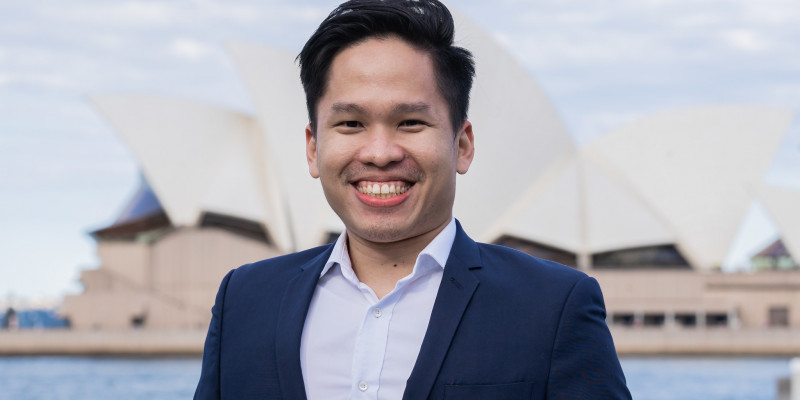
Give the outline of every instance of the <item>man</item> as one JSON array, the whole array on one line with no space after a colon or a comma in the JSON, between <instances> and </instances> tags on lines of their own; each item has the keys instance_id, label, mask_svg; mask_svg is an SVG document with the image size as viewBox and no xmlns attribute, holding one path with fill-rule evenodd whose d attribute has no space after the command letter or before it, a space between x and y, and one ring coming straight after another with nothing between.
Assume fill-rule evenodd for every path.
<instances>
[{"instance_id":1,"label":"man","mask_svg":"<svg viewBox=\"0 0 800 400\"><path fill-rule=\"evenodd\" d=\"M231 271L223 280L216 300L204 352L202 375L194 398L203 399L594 399L630 399L608 330L601 293L595 280L578 271L503 247L473 243L452 216L457 173L466 174L474 155L472 124L465 118L474 69L470 52L453 46L453 21L447 9L436 0L353 0L336 8L308 41L299 57L310 122L305 131L310 175L320 179L327 200L347 228L334 244L251 264Z\"/></svg>"}]
</instances>

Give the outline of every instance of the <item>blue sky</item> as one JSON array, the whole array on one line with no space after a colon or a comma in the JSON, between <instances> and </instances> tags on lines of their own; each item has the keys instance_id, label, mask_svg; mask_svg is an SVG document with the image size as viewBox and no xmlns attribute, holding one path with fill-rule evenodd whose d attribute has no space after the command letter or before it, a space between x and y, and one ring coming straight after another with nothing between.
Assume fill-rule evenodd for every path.
<instances>
[{"instance_id":1,"label":"blue sky","mask_svg":"<svg viewBox=\"0 0 800 400\"><path fill-rule=\"evenodd\" d=\"M0 299L54 297L81 290L77 280L80 268L97 267L93 242L85 233L110 223L137 186L139 177L134 157L86 99L89 94L127 93L158 94L194 99L249 112L253 109L224 46L225 40L250 41L297 51L319 22L339 2L331 1L246 1L178 0L172 1L34 0L0 2ZM446 3L488 30L518 58L550 97L577 141L583 144L616 127L647 115L670 109L721 103L754 104L800 110L800 5L794 0L623 0L599 2L568 0L510 0L489 2L468 0ZM800 188L800 124L796 124L779 151L768 180ZM773 237L775 232L756 205L743 231L734 260Z\"/></svg>"}]
</instances>

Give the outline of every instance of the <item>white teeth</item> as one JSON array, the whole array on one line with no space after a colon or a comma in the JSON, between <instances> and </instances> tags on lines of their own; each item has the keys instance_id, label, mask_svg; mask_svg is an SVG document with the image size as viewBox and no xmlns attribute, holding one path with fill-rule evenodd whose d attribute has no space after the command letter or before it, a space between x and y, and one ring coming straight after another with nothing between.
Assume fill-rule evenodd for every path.
<instances>
[{"instance_id":1,"label":"white teeth","mask_svg":"<svg viewBox=\"0 0 800 400\"><path fill-rule=\"evenodd\" d=\"M361 186L357 186L357 190L362 193L377 198L384 199L405 193L408 190L409 186L397 186L396 187L394 183L390 184L383 183L385 184L373 183L375 184L368 184Z\"/></svg>"}]
</instances>

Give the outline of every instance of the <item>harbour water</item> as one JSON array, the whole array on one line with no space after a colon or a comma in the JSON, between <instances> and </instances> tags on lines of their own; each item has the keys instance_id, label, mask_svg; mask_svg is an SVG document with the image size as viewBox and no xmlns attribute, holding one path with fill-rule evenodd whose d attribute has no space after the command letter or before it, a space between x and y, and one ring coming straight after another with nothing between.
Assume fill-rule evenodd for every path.
<instances>
[{"instance_id":1,"label":"harbour water","mask_svg":"<svg viewBox=\"0 0 800 400\"><path fill-rule=\"evenodd\" d=\"M81 357L0 357L0 399L17 400L171 400L191 398L199 375L201 362L199 358L103 358ZM774 400L776 396L776 380L789 374L789 360L783 358L661 357L626 357L621 360L634 400Z\"/></svg>"}]
</instances>

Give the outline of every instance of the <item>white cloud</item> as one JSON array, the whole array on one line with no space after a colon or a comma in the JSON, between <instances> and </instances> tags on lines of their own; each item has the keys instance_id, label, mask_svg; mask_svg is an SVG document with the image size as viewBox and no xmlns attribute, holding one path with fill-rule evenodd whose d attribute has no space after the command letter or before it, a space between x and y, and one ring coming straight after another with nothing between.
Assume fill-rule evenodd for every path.
<instances>
[{"instance_id":1,"label":"white cloud","mask_svg":"<svg viewBox=\"0 0 800 400\"><path fill-rule=\"evenodd\" d=\"M787 24L796 25L800 17L800 11L795 0L783 0L757 1L741 0L741 5L745 12L752 20L771 25L782 25Z\"/></svg>"},{"instance_id":2,"label":"white cloud","mask_svg":"<svg viewBox=\"0 0 800 400\"><path fill-rule=\"evenodd\" d=\"M506 22L495 20L493 25L501 27L515 45L526 63L537 68L554 68L560 65L577 66L608 65L615 64L624 65L673 63L677 61L684 63L711 62L739 53L768 53L777 55L778 51L795 51L799 32L800 10L787 0L766 0L755 2L747 0L678 0L660 1L622 0L600 5L585 4L578 7L569 7L560 0L544 0L528 6L522 5L504 10Z\"/></svg>"},{"instance_id":3,"label":"white cloud","mask_svg":"<svg viewBox=\"0 0 800 400\"><path fill-rule=\"evenodd\" d=\"M173 27L177 25L191 26L208 25L210 21L243 24L261 22L274 16L285 17L281 6L271 5L256 5L208 0L146 1L135 1L131 0L110 2L91 0L85 0L77 4L73 2L56 4L38 8L38 11L46 18L61 21L68 21L119 27L137 27L166 26ZM285 6L287 10L295 10L302 14L307 13L307 7L299 5ZM270 9L270 13L265 13L264 9Z\"/></svg>"},{"instance_id":4,"label":"white cloud","mask_svg":"<svg viewBox=\"0 0 800 400\"><path fill-rule=\"evenodd\" d=\"M615 32L586 31L584 32L568 32L556 34L527 33L507 34L503 44L525 64L536 68L556 68L586 66L636 64L644 57L649 60L666 55L663 44L651 37L620 34Z\"/></svg>"},{"instance_id":5,"label":"white cloud","mask_svg":"<svg viewBox=\"0 0 800 400\"><path fill-rule=\"evenodd\" d=\"M47 73L34 73L8 74L0 73L0 86L15 84L23 84L35 86L40 86L54 88L65 88L71 86L71 81L63 76Z\"/></svg>"},{"instance_id":6,"label":"white cloud","mask_svg":"<svg viewBox=\"0 0 800 400\"><path fill-rule=\"evenodd\" d=\"M57 61L60 54L57 48L36 47L32 46L31 47L15 49L13 56L10 60L10 64L22 71L41 70L50 70L65 66Z\"/></svg>"},{"instance_id":7,"label":"white cloud","mask_svg":"<svg viewBox=\"0 0 800 400\"><path fill-rule=\"evenodd\" d=\"M240 23L249 23L261 21L266 17L262 11L266 8L257 6L245 4L238 4L231 2L219 2L215 0L194 0L192 6L201 14L201 18L208 19L222 19Z\"/></svg>"},{"instance_id":8,"label":"white cloud","mask_svg":"<svg viewBox=\"0 0 800 400\"><path fill-rule=\"evenodd\" d=\"M151 1L146 2L140 1L124 1L122 2L89 2L82 4L64 3L49 7L43 7L39 9L43 15L59 20L66 20L84 22L112 24L116 26L157 25L168 25L182 14L179 8L168 3Z\"/></svg>"},{"instance_id":9,"label":"white cloud","mask_svg":"<svg viewBox=\"0 0 800 400\"><path fill-rule=\"evenodd\" d=\"M110 50L114 50L121 49L126 41L123 38L117 35L107 34L99 34L91 37L90 41L101 47Z\"/></svg>"},{"instance_id":10,"label":"white cloud","mask_svg":"<svg viewBox=\"0 0 800 400\"><path fill-rule=\"evenodd\" d=\"M54 73L25 73L19 75L13 79L15 82L35 85L36 86L40 86L52 88L69 88L75 86L73 80L65 76Z\"/></svg>"},{"instance_id":11,"label":"white cloud","mask_svg":"<svg viewBox=\"0 0 800 400\"><path fill-rule=\"evenodd\" d=\"M780 106L787 106L800 111L800 82L785 82L773 83L765 86L765 93L763 96L765 100L768 99L774 104Z\"/></svg>"},{"instance_id":12,"label":"white cloud","mask_svg":"<svg viewBox=\"0 0 800 400\"><path fill-rule=\"evenodd\" d=\"M725 17L718 12L708 11L703 11L699 12L695 12L678 15L674 18L673 23L683 29L701 29L720 24L725 22Z\"/></svg>"},{"instance_id":13,"label":"white cloud","mask_svg":"<svg viewBox=\"0 0 800 400\"><path fill-rule=\"evenodd\" d=\"M559 8L551 9L535 9L531 11L519 14L519 21L530 26L532 28L544 26L568 26L571 24L576 24L576 26L586 26L586 27L607 21L613 18L614 14L609 12L602 12L601 10L582 7L580 10L575 10Z\"/></svg>"},{"instance_id":14,"label":"white cloud","mask_svg":"<svg viewBox=\"0 0 800 400\"><path fill-rule=\"evenodd\" d=\"M204 43L192 39L184 38L177 38L170 43L169 49L172 54L179 58L194 61L204 59L213 53L214 49Z\"/></svg>"},{"instance_id":15,"label":"white cloud","mask_svg":"<svg viewBox=\"0 0 800 400\"><path fill-rule=\"evenodd\" d=\"M722 38L728 45L740 50L748 52L760 52L768 50L770 46L769 42L760 34L755 31L747 29L738 29L734 30L729 30L722 32Z\"/></svg>"},{"instance_id":16,"label":"white cloud","mask_svg":"<svg viewBox=\"0 0 800 400\"><path fill-rule=\"evenodd\" d=\"M332 7L322 6L312 6L307 5L303 6L289 6L283 7L274 15L280 15L290 19L302 22L315 23L319 23L327 16L332 9Z\"/></svg>"},{"instance_id":17,"label":"white cloud","mask_svg":"<svg viewBox=\"0 0 800 400\"><path fill-rule=\"evenodd\" d=\"M0 72L0 86L14 84L18 84L34 86L57 89L67 89L76 87L76 83L69 75L47 72L6 73Z\"/></svg>"}]
</instances>

